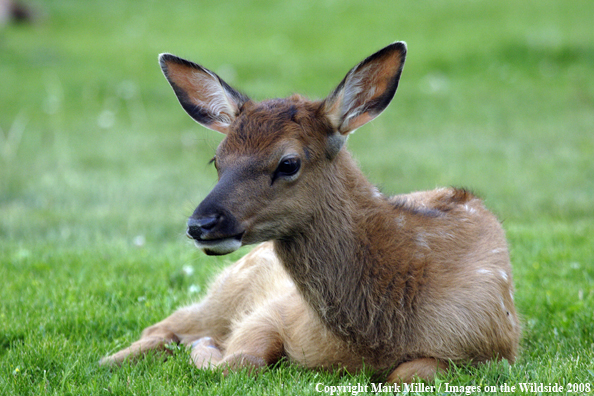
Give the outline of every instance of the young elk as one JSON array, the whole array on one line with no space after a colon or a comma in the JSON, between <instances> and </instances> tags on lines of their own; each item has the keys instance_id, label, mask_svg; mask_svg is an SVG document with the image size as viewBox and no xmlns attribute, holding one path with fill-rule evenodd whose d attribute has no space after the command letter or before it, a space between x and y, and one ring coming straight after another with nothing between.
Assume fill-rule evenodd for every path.
<instances>
[{"instance_id":1,"label":"young elk","mask_svg":"<svg viewBox=\"0 0 594 396\"><path fill-rule=\"evenodd\" d=\"M150 350L161 350L172 341L192 346L192 361L200 368L221 366L224 370L258 369L284 358L310 368L342 368L353 372L364 366L389 373L388 382L410 382L416 377L429 380L453 363L477 363L501 358L514 362L521 328L514 308L511 270L504 232L496 218L468 191L451 188L386 197L367 181L344 146L348 135L380 114L388 105L396 91L406 55L406 44L396 41L356 65L326 99L312 102L298 95L256 103L235 90L214 73L198 65L168 54L160 55L161 67L184 109L200 124L226 135L215 153L214 164L218 172L218 183L188 220L187 234L207 255L225 255L247 244L261 244L220 274L202 302L180 309L165 320L145 329L139 341L101 361L105 364L120 364L124 359L138 356Z\"/></svg>"}]
</instances>

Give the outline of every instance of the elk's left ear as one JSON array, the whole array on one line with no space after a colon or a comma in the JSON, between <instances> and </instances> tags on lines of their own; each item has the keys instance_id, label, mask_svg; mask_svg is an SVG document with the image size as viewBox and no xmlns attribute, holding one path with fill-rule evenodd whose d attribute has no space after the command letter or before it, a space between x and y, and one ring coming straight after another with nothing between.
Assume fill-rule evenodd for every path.
<instances>
[{"instance_id":1,"label":"elk's left ear","mask_svg":"<svg viewBox=\"0 0 594 396\"><path fill-rule=\"evenodd\" d=\"M229 126L239 113L242 106L249 98L235 90L226 83L215 73L197 64L170 54L160 54L159 60L162 71L172 87L181 105L192 118L204 126L222 133L226 134Z\"/></svg>"},{"instance_id":2,"label":"elk's left ear","mask_svg":"<svg viewBox=\"0 0 594 396\"><path fill-rule=\"evenodd\" d=\"M324 110L331 123L340 134L346 135L378 116L388 105L395 94L404 64L407 50L405 42L396 42L384 48L370 56L350 70L346 76L334 91L324 100Z\"/></svg>"}]
</instances>

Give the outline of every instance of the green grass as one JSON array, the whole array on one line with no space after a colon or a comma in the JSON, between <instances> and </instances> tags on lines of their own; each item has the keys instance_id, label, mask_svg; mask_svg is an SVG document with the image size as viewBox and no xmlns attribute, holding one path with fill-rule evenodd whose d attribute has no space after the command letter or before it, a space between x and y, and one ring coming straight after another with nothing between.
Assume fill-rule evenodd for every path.
<instances>
[{"instance_id":1,"label":"green grass","mask_svg":"<svg viewBox=\"0 0 594 396\"><path fill-rule=\"evenodd\" d=\"M355 63L394 40L406 40L410 50L397 96L384 115L349 138L349 146L372 181L394 194L446 185L465 186L479 193L504 222L513 260L517 307L525 323L521 354L513 367L504 362L475 368L460 368L437 381L462 386L498 386L525 382L594 384L594 42L592 38L593 1L440 1L406 2L312 1L198 2L186 0L163 2L48 0L34 3L41 14L36 25L9 25L0 30L0 297L0 395L65 394L316 394L316 383L332 386L378 382L366 373L347 376L306 370L283 363L255 378L240 373L223 379L220 372L202 372L192 367L186 350L176 349L165 363L155 356L118 369L99 368L97 360L136 339L143 328L167 316L178 307L200 298L213 274L247 250L221 259L204 257L183 237L186 218L215 183L215 172L207 164L221 136L195 124L183 113L155 61L159 52L173 52L216 70L230 83L258 99L298 93L323 98Z\"/></svg>"}]
</instances>

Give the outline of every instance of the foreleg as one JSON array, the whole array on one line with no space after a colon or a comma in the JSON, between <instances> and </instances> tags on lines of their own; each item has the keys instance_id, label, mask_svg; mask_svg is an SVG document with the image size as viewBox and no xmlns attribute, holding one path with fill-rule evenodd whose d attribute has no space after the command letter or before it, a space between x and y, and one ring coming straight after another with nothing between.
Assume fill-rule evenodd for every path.
<instances>
[{"instance_id":1,"label":"foreleg","mask_svg":"<svg viewBox=\"0 0 594 396\"><path fill-rule=\"evenodd\" d=\"M166 345L173 343L181 343L187 345L202 337L209 335L215 338L222 338L228 330L229 322L219 309L218 313L216 307L211 303L211 299L207 298L203 302L180 309L162 321L145 329L142 333L140 339L129 346L110 356L105 357L100 360L100 365L120 365L125 359L135 359L145 354L149 351L166 351Z\"/></svg>"}]
</instances>

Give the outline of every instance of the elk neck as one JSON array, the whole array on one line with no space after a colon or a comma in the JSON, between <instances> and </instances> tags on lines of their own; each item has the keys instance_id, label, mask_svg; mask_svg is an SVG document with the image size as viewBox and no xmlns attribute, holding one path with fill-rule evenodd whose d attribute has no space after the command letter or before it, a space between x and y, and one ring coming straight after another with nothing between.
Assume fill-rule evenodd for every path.
<instances>
[{"instance_id":1,"label":"elk neck","mask_svg":"<svg viewBox=\"0 0 594 396\"><path fill-rule=\"evenodd\" d=\"M394 341L397 335L407 333L399 331L406 324L398 307L406 305L411 292L406 292L407 258L398 256L394 249L407 238L407 233L394 218L398 211L364 176L346 150L341 150L333 162L333 169L325 173L323 182L312 200L314 207L313 216L307 226L288 237L275 241L275 251L306 300L321 319L335 334L352 345L363 347L368 350L379 350Z\"/></svg>"}]
</instances>

